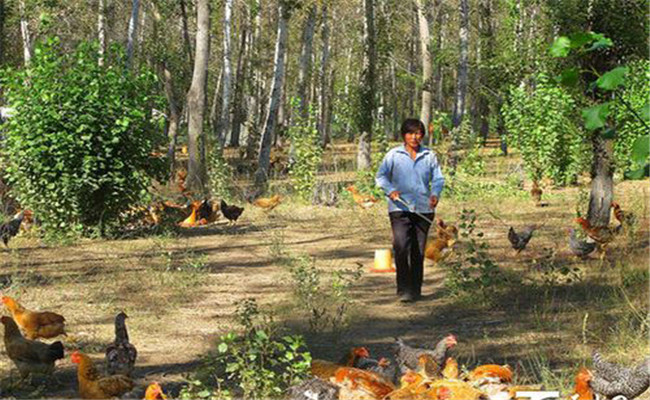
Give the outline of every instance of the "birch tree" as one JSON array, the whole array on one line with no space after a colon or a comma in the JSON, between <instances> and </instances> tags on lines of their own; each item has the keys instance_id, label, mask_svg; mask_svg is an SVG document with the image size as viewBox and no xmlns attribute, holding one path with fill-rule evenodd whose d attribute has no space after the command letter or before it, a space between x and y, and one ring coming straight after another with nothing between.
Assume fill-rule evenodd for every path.
<instances>
[{"instance_id":1,"label":"birch tree","mask_svg":"<svg viewBox=\"0 0 650 400\"><path fill-rule=\"evenodd\" d=\"M468 72L468 53L469 31L469 9L468 0L460 0L460 17L459 40L460 55L459 60L457 81L452 124L455 129L461 124L464 115L467 86ZM457 135L455 135L455 142L457 139Z\"/></svg>"},{"instance_id":2,"label":"birch tree","mask_svg":"<svg viewBox=\"0 0 650 400\"><path fill-rule=\"evenodd\" d=\"M205 143L203 128L207 74L207 69L209 57L210 25L210 15L209 0L197 0L196 6L197 10L197 26L194 71L190 88L187 95L189 116L188 131L188 172L186 180L187 187L191 190L201 193L205 192L205 181L206 177L205 166Z\"/></svg>"},{"instance_id":3,"label":"birch tree","mask_svg":"<svg viewBox=\"0 0 650 400\"><path fill-rule=\"evenodd\" d=\"M417 0L417 8L420 48L422 64L422 76L423 84L422 86L420 119L428 130L432 101L432 67L430 51L430 35L429 24L425 12L425 0Z\"/></svg>"},{"instance_id":4,"label":"birch tree","mask_svg":"<svg viewBox=\"0 0 650 400\"><path fill-rule=\"evenodd\" d=\"M250 23L250 15L249 8L247 8L243 19L240 35L240 43L236 69L236 74L232 107L233 111L232 116L232 130L230 138L230 147L239 147L240 141L241 125L245 122L246 114L244 103L244 90L248 76L250 53L249 39Z\"/></svg>"},{"instance_id":5,"label":"birch tree","mask_svg":"<svg viewBox=\"0 0 650 400\"><path fill-rule=\"evenodd\" d=\"M317 8L315 4L312 4L309 9L306 17L301 41L302 45L300 59L300 65L299 69L297 94L300 101L300 114L305 120L307 117L308 105L309 101L308 90L308 86L311 79L312 56L313 40L315 29Z\"/></svg>"},{"instance_id":6,"label":"birch tree","mask_svg":"<svg viewBox=\"0 0 650 400\"><path fill-rule=\"evenodd\" d=\"M104 56L106 52L106 38L105 13L106 7L105 0L98 0L98 14L97 27L98 31L99 53L98 64L102 67L104 64Z\"/></svg>"},{"instance_id":7,"label":"birch tree","mask_svg":"<svg viewBox=\"0 0 650 400\"><path fill-rule=\"evenodd\" d=\"M363 61L364 65L362 75L360 89L360 115L356 118L359 122L359 130L360 134L357 158L357 168L362 171L369 168L371 164L371 147L373 123L373 115L375 107L375 66L376 62L374 14L374 0L364 0L364 56Z\"/></svg>"},{"instance_id":8,"label":"birch tree","mask_svg":"<svg viewBox=\"0 0 650 400\"><path fill-rule=\"evenodd\" d=\"M229 128L230 118L230 99L232 75L231 67L232 59L231 54L232 50L231 41L231 24L233 0L225 0L224 5L223 46L223 62L222 85L221 114L219 122L217 125L217 137L220 147L223 148Z\"/></svg>"},{"instance_id":9,"label":"birch tree","mask_svg":"<svg viewBox=\"0 0 650 400\"><path fill-rule=\"evenodd\" d=\"M133 0L132 5L132 9L128 27L126 57L127 67L131 67L133 64L133 56L136 36L137 34L139 19L139 10L140 0Z\"/></svg>"},{"instance_id":10,"label":"birch tree","mask_svg":"<svg viewBox=\"0 0 650 400\"><path fill-rule=\"evenodd\" d=\"M21 34L23 45L23 52L24 64L27 65L30 63L32 53L31 52L31 40L28 22L26 14L25 5L24 0L20 0L19 3L20 25L21 29Z\"/></svg>"},{"instance_id":11,"label":"birch tree","mask_svg":"<svg viewBox=\"0 0 650 400\"><path fill-rule=\"evenodd\" d=\"M330 30L327 3L324 3L322 10L322 48L321 63L319 71L320 94L319 105L319 117L318 130L320 134L321 143L324 148L330 141L330 138L328 134L327 125L329 124L328 111L329 85L328 80L330 51Z\"/></svg>"}]
</instances>

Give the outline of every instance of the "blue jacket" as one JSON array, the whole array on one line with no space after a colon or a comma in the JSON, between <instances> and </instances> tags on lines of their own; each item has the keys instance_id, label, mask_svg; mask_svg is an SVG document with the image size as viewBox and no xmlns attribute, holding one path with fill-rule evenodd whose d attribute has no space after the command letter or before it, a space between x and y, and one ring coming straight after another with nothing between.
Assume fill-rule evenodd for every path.
<instances>
[{"instance_id":1,"label":"blue jacket","mask_svg":"<svg viewBox=\"0 0 650 400\"><path fill-rule=\"evenodd\" d=\"M388 200L389 212L400 211L415 211L421 213L428 213L435 212L429 206L429 199L432 194L439 198L444 185L444 179L435 153L427 148L420 146L414 161L403 145L390 150L385 156L378 170L376 177L376 184L382 188L386 195L396 190L401 193L401 198L411 205L411 210L399 202Z\"/></svg>"}]
</instances>

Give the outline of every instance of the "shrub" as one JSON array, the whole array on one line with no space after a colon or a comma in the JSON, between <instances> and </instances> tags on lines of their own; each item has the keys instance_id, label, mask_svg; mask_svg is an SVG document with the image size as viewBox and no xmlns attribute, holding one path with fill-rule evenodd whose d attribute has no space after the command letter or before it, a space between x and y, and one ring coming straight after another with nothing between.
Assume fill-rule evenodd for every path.
<instances>
[{"instance_id":1,"label":"shrub","mask_svg":"<svg viewBox=\"0 0 650 400\"><path fill-rule=\"evenodd\" d=\"M228 200L232 200L232 186L234 173L232 168L225 159L223 155L223 150L217 145L210 154L208 169L208 176L211 194L216 198Z\"/></svg>"},{"instance_id":2,"label":"shrub","mask_svg":"<svg viewBox=\"0 0 650 400\"><path fill-rule=\"evenodd\" d=\"M293 98L292 103L295 113L294 120L289 130L289 135L294 151L294 159L289 171L289 174L293 188L300 198L306 201L310 200L313 193L313 189L316 183L316 176L322 160L322 155L323 151L320 143L320 139L316 124L315 114L310 106L309 114L307 118L300 117L298 109L299 101L297 98Z\"/></svg>"},{"instance_id":3,"label":"shrub","mask_svg":"<svg viewBox=\"0 0 650 400\"><path fill-rule=\"evenodd\" d=\"M151 95L156 77L149 71L131 72L126 69L119 48L113 47L111 53L116 58L114 63L105 67L98 66L96 45L82 42L74 53L62 53L57 39L49 39L36 47L30 66L22 70L11 70L4 74L3 83L8 104L15 109L15 115L5 126L6 139L2 151L8 180L20 204L34 211L47 233L79 231L92 232L92 228L98 228L102 234L108 225L117 225L123 212L146 199L151 178L164 173L164 163L149 154L165 139L151 128L149 111L154 99Z\"/></svg>"}]
</instances>

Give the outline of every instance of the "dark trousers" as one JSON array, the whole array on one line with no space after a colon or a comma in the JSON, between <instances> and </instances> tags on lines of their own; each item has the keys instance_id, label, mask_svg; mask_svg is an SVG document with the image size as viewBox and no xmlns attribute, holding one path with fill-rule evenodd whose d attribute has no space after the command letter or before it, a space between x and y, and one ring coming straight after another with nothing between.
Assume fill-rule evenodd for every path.
<instances>
[{"instance_id":1,"label":"dark trousers","mask_svg":"<svg viewBox=\"0 0 650 400\"><path fill-rule=\"evenodd\" d=\"M430 224L421 217L414 213L400 211L389 213L393 235L393 246L397 273L396 276L398 294L409 293L419 296L421 293L421 288L423 280L423 265L426 240ZM434 214L432 213L422 214L429 219L433 220Z\"/></svg>"}]
</instances>

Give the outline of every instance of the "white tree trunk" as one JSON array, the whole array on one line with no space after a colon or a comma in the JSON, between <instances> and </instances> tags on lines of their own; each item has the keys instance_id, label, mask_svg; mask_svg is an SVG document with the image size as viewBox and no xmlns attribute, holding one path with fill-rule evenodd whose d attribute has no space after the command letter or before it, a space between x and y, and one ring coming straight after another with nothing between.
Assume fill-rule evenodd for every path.
<instances>
[{"instance_id":1,"label":"white tree trunk","mask_svg":"<svg viewBox=\"0 0 650 400\"><path fill-rule=\"evenodd\" d=\"M209 0L197 0L197 27L195 61L191 86L187 94L189 115L188 134L188 149L189 157L186 183L189 189L201 193L205 193L205 162L203 140L204 133L203 128L205 101L205 96L209 55L210 27L210 17Z\"/></svg>"},{"instance_id":2,"label":"white tree trunk","mask_svg":"<svg viewBox=\"0 0 650 400\"><path fill-rule=\"evenodd\" d=\"M308 86L311 79L312 53L314 32L315 32L316 14L317 9L315 3L309 9L305 24L303 31L299 73L298 78L298 97L300 100L300 113L303 118L307 117L308 106L309 102L307 91Z\"/></svg>"},{"instance_id":3,"label":"white tree trunk","mask_svg":"<svg viewBox=\"0 0 650 400\"><path fill-rule=\"evenodd\" d=\"M322 147L326 146L331 141L327 133L328 131L326 127L328 123L329 84L328 82L330 50L330 31L328 13L327 3L324 3L322 13L322 50L321 63L319 71L320 90L319 109L319 119L318 128L320 135Z\"/></svg>"},{"instance_id":4,"label":"white tree trunk","mask_svg":"<svg viewBox=\"0 0 650 400\"><path fill-rule=\"evenodd\" d=\"M231 147L239 147L240 143L241 126L245 122L246 116L246 112L244 104L244 89L246 85L247 75L249 67L250 52L248 43L250 39L249 36L250 18L247 12L243 19L240 35L240 44L236 70L236 79L234 87L233 104L232 108L233 112L232 129L229 143Z\"/></svg>"},{"instance_id":5,"label":"white tree trunk","mask_svg":"<svg viewBox=\"0 0 650 400\"><path fill-rule=\"evenodd\" d=\"M375 98L375 38L374 15L374 0L364 0L365 11L364 26L364 67L362 75L362 84L360 89L361 115L359 115L359 130L361 134L359 142L357 157L357 168L360 170L368 169L371 165L371 147L375 105L374 96Z\"/></svg>"},{"instance_id":6,"label":"white tree trunk","mask_svg":"<svg viewBox=\"0 0 650 400\"><path fill-rule=\"evenodd\" d=\"M181 26L181 32L183 39L185 51L187 54L189 62L189 66L194 64L193 59L193 55L190 37L189 33L187 12L186 11L185 0L180 0L181 20L182 25Z\"/></svg>"},{"instance_id":7,"label":"white tree trunk","mask_svg":"<svg viewBox=\"0 0 650 400\"><path fill-rule=\"evenodd\" d=\"M469 31L469 9L468 0L460 0L460 22L459 39L460 55L458 67L458 72L456 93L453 116L453 127L455 128L460 125L464 116L468 74L468 53Z\"/></svg>"},{"instance_id":8,"label":"white tree trunk","mask_svg":"<svg viewBox=\"0 0 650 400\"><path fill-rule=\"evenodd\" d=\"M232 82L232 66L231 25L233 0L225 0L224 20L223 31L223 66L221 114L217 128L217 136L219 144L223 148L230 125L230 97Z\"/></svg>"},{"instance_id":9,"label":"white tree trunk","mask_svg":"<svg viewBox=\"0 0 650 400\"><path fill-rule=\"evenodd\" d=\"M24 65L29 65L32 56L31 49L31 41L29 29L28 22L25 10L25 4L24 0L19 0L19 6L20 20L21 34L23 43Z\"/></svg>"},{"instance_id":10,"label":"white tree trunk","mask_svg":"<svg viewBox=\"0 0 650 400\"><path fill-rule=\"evenodd\" d=\"M104 57L106 50L106 37L105 14L106 7L105 0L98 0L98 19L97 23L98 31L99 51L98 64L102 67L104 64Z\"/></svg>"},{"instance_id":11,"label":"white tree trunk","mask_svg":"<svg viewBox=\"0 0 650 400\"><path fill-rule=\"evenodd\" d=\"M432 99L432 68L431 57L429 48L430 44L430 35L429 24L425 14L425 0L417 0L417 8L419 32L421 57L422 61L422 77L423 81L422 92L422 99L420 115L420 119L428 131ZM428 132L423 133L428 134Z\"/></svg>"},{"instance_id":12,"label":"white tree trunk","mask_svg":"<svg viewBox=\"0 0 650 400\"><path fill-rule=\"evenodd\" d=\"M127 39L127 67L131 67L133 64L133 56L135 43L135 39L137 34L139 19L139 8L140 0L133 0L132 5L132 9L131 16L129 21Z\"/></svg>"},{"instance_id":13,"label":"white tree trunk","mask_svg":"<svg viewBox=\"0 0 650 400\"><path fill-rule=\"evenodd\" d=\"M258 189L264 189L267 185L270 162L270 153L273 136L278 120L278 112L282 98L282 89L284 81L284 65L288 31L289 11L284 1L280 0L278 7L278 22L277 37L275 49L273 82L270 95L270 100L268 109L268 113L262 134L258 155L258 168L255 174L255 184Z\"/></svg>"}]
</instances>

